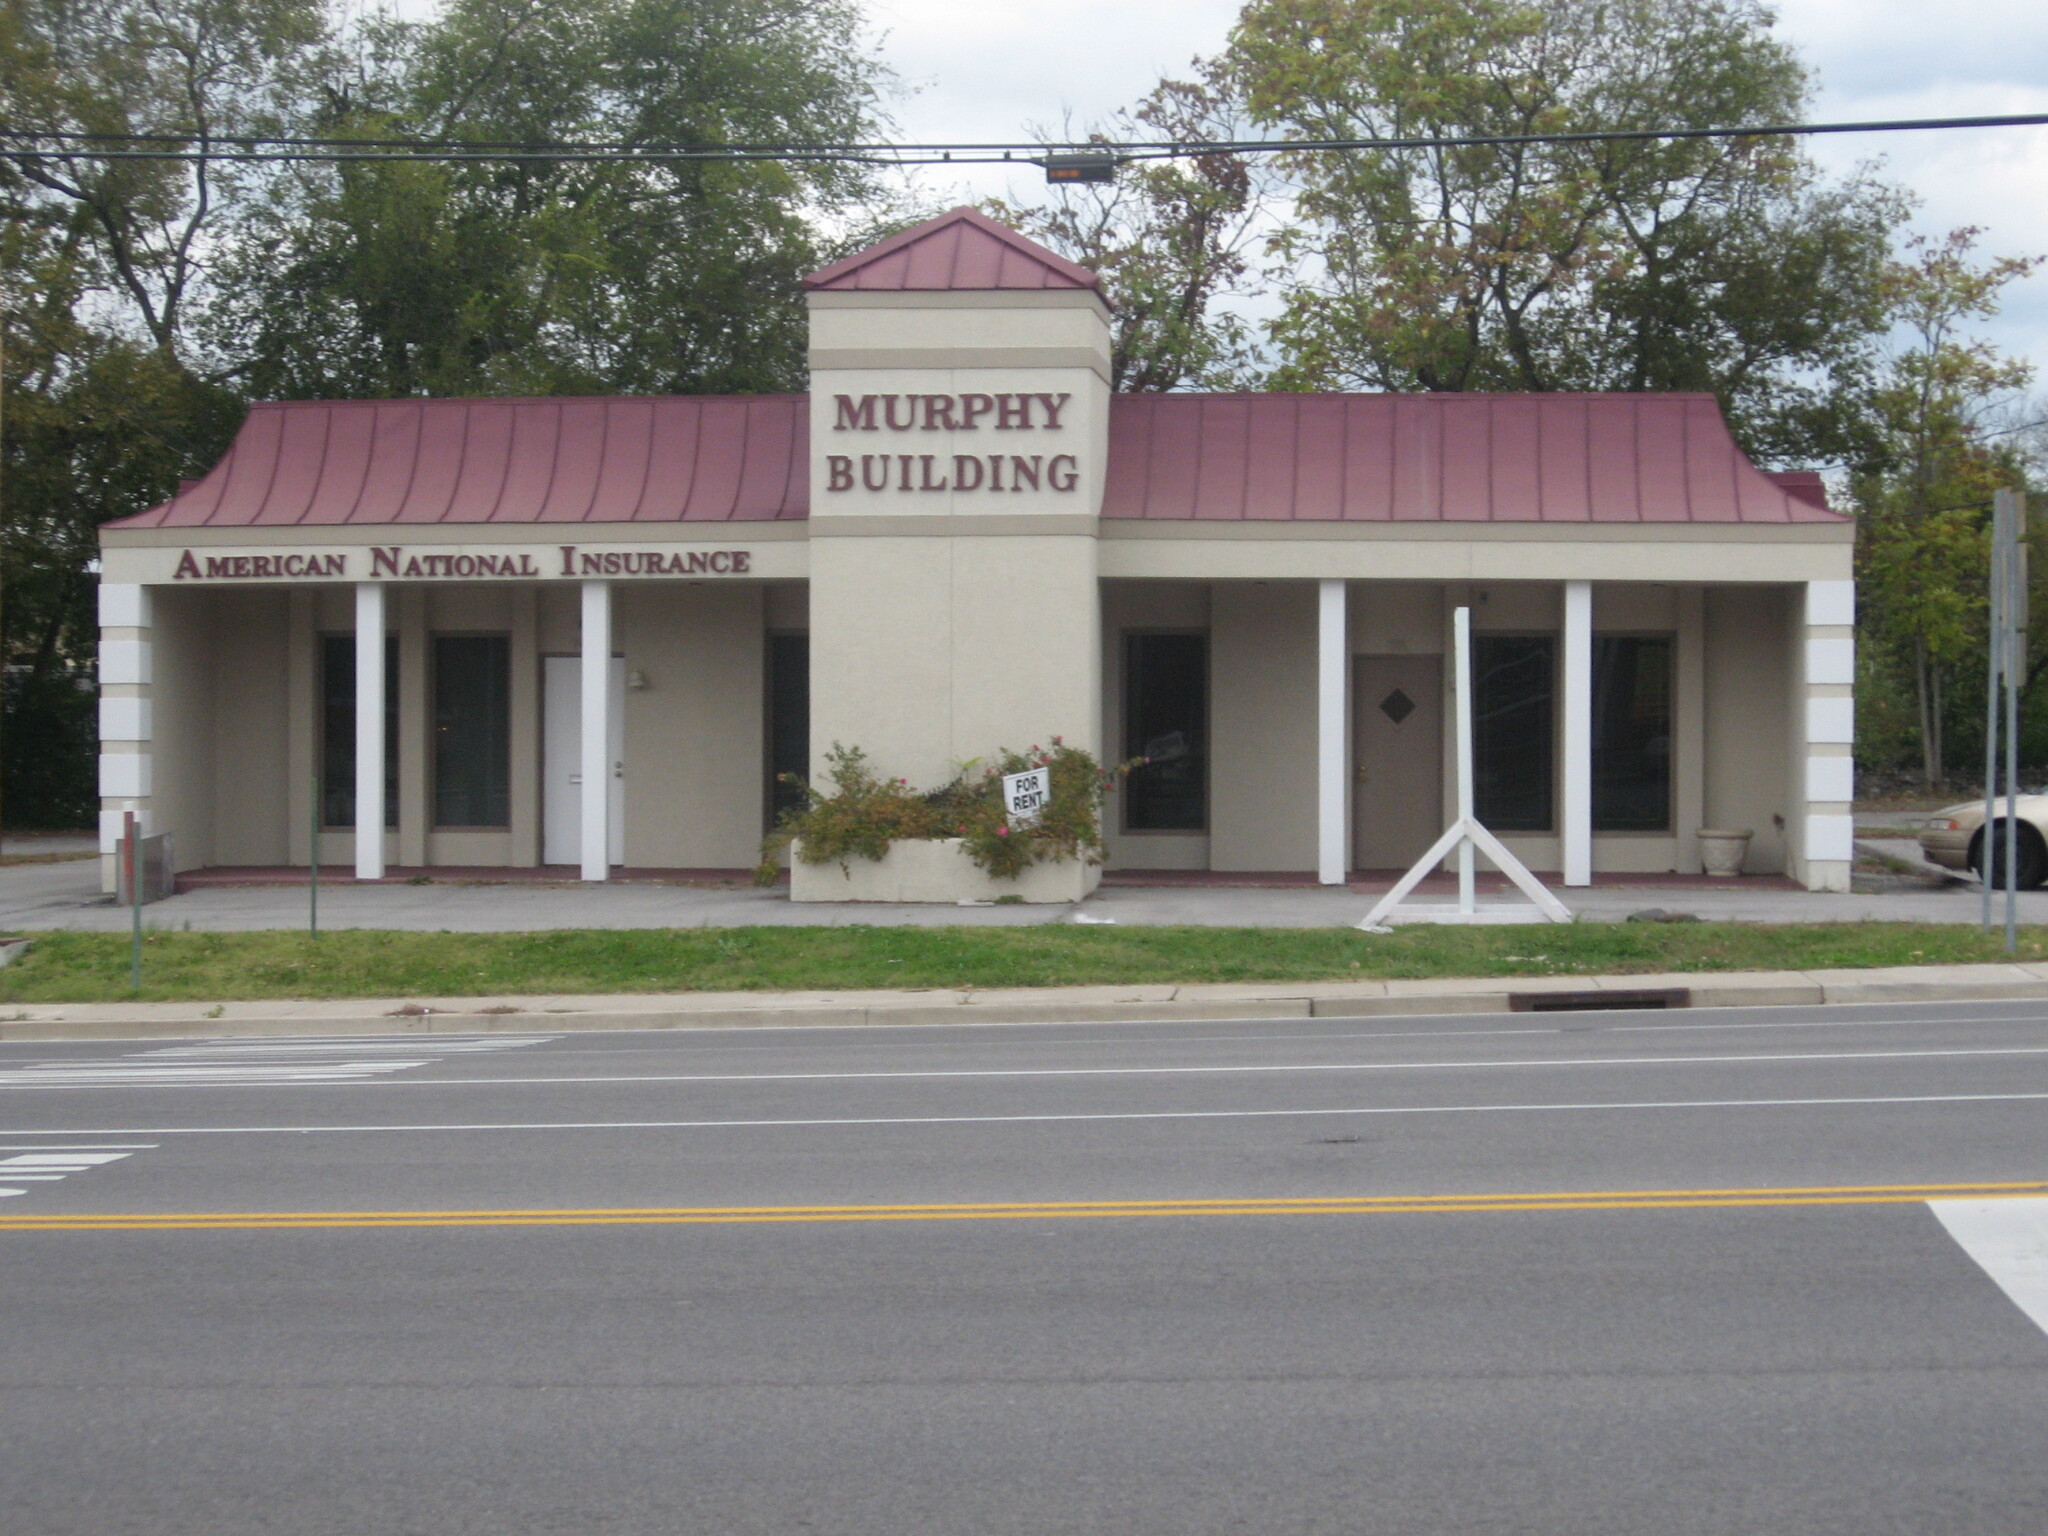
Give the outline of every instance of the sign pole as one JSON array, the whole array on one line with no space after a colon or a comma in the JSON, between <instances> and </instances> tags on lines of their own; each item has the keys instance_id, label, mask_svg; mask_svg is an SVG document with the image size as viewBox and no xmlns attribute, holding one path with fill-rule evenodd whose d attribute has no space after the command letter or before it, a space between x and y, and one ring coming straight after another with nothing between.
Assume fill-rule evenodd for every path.
<instances>
[{"instance_id":1,"label":"sign pole","mask_svg":"<svg viewBox=\"0 0 2048 1536\"><path fill-rule=\"evenodd\" d=\"M1470 826L1474 820L1471 649L1470 608L1461 606L1454 612L1454 656L1456 719L1455 739L1458 818L1460 826ZM1476 912L1474 848L1469 836L1458 844L1459 912L1467 914Z\"/></svg>"},{"instance_id":2,"label":"sign pole","mask_svg":"<svg viewBox=\"0 0 2048 1536\"><path fill-rule=\"evenodd\" d=\"M2018 728L2019 691L2026 671L2027 598L2027 566L2024 542L2025 510L2024 492L2008 491L2000 493L2005 503L2005 590L2004 616L2006 795L2006 951L2014 954L2017 948Z\"/></svg>"},{"instance_id":3,"label":"sign pole","mask_svg":"<svg viewBox=\"0 0 2048 1536\"><path fill-rule=\"evenodd\" d=\"M309 846L309 936L318 938L318 899L322 810L320 803L320 777L317 768L312 776L312 789Z\"/></svg>"},{"instance_id":4,"label":"sign pole","mask_svg":"<svg viewBox=\"0 0 2048 1536\"><path fill-rule=\"evenodd\" d=\"M2005 543L2002 530L2006 517L2005 494L2002 490L1995 495L1988 590L1987 663L1984 777L1984 816L1979 841L1981 930L1988 935L1993 924L1993 875L2000 715L1999 690L2004 670L2001 657L2005 627L2002 613L2004 594L2003 567Z\"/></svg>"},{"instance_id":5,"label":"sign pole","mask_svg":"<svg viewBox=\"0 0 2048 1536\"><path fill-rule=\"evenodd\" d=\"M139 993L141 985L142 943L142 909L138 837L139 827L137 816L133 810L124 811L123 859L127 878L131 909L131 990Z\"/></svg>"}]
</instances>

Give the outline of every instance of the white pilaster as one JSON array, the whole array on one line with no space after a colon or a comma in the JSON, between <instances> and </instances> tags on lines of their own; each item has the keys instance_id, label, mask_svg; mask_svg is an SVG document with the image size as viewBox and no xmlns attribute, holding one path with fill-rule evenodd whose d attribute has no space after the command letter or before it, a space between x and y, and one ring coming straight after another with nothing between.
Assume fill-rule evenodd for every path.
<instances>
[{"instance_id":1,"label":"white pilaster","mask_svg":"<svg viewBox=\"0 0 2048 1536\"><path fill-rule=\"evenodd\" d=\"M150 588L134 584L103 583L98 590L100 705L98 775L103 890L115 890L115 857L126 812L134 811L144 835L154 832L151 800L154 788L153 720L153 606Z\"/></svg>"},{"instance_id":2,"label":"white pilaster","mask_svg":"<svg viewBox=\"0 0 2048 1536\"><path fill-rule=\"evenodd\" d=\"M1803 790L1801 851L1804 880L1809 889L1847 891L1854 852L1853 794L1855 582L1833 580L1807 582L1804 595L1804 624L1793 636L1800 649L1804 723L1804 770L1798 780Z\"/></svg>"},{"instance_id":3,"label":"white pilaster","mask_svg":"<svg viewBox=\"0 0 2048 1536\"><path fill-rule=\"evenodd\" d=\"M611 587L608 581L594 580L581 583L581 696L580 700L581 832L581 878L586 881L606 881L609 874L609 789L611 777L610 728Z\"/></svg>"},{"instance_id":4,"label":"white pilaster","mask_svg":"<svg viewBox=\"0 0 2048 1536\"><path fill-rule=\"evenodd\" d=\"M1561 845L1562 878L1567 888L1591 885L1592 841L1592 589L1589 581L1565 582L1562 634L1563 651Z\"/></svg>"},{"instance_id":5,"label":"white pilaster","mask_svg":"<svg viewBox=\"0 0 2048 1536\"><path fill-rule=\"evenodd\" d=\"M356 585L355 684L355 877L360 880L381 879L385 872L385 707L386 593L383 584L365 581Z\"/></svg>"},{"instance_id":6,"label":"white pilaster","mask_svg":"<svg viewBox=\"0 0 2048 1536\"><path fill-rule=\"evenodd\" d=\"M1346 583L1342 580L1322 580L1319 584L1318 659L1318 879L1324 885L1343 885L1348 871L1347 774L1348 751Z\"/></svg>"}]
</instances>

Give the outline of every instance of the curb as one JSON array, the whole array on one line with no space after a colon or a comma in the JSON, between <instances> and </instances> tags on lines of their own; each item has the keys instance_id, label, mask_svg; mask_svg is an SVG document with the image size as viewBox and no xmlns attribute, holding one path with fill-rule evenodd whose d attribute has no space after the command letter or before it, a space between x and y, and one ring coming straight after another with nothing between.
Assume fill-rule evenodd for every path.
<instances>
[{"instance_id":1,"label":"curb","mask_svg":"<svg viewBox=\"0 0 2048 1536\"><path fill-rule=\"evenodd\" d=\"M1796 972L1710 973L1356 982L1153 985L967 991L546 996L448 999L425 1005L400 999L224 1003L203 1011L191 1003L25 1005L0 1018L0 1042L223 1038L277 1036L355 1036L753 1028L807 1028L1397 1017L1641 1007L1643 993L1675 993L1672 1005L1700 1008L2048 999L2048 965L2012 964Z\"/></svg>"}]
</instances>

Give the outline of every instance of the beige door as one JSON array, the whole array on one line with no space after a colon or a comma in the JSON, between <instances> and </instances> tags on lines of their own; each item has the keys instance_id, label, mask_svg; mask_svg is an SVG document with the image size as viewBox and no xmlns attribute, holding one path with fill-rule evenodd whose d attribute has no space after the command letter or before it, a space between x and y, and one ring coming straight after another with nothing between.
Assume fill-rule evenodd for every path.
<instances>
[{"instance_id":1,"label":"beige door","mask_svg":"<svg viewBox=\"0 0 2048 1536\"><path fill-rule=\"evenodd\" d=\"M1361 869L1406 870L1442 832L1442 703L1440 658L1432 656L1363 656L1354 658L1354 864Z\"/></svg>"}]
</instances>

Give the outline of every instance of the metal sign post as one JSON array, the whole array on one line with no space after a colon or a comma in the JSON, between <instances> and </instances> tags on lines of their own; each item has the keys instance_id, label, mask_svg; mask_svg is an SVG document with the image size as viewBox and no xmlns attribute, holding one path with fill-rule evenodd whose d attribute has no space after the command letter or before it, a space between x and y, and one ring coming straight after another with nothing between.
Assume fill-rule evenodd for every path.
<instances>
[{"instance_id":1,"label":"metal sign post","mask_svg":"<svg viewBox=\"0 0 2048 1536\"><path fill-rule=\"evenodd\" d=\"M318 938L318 901L322 808L320 802L320 777L317 770L313 773L309 841L309 936Z\"/></svg>"},{"instance_id":2,"label":"metal sign post","mask_svg":"<svg viewBox=\"0 0 2048 1536\"><path fill-rule=\"evenodd\" d=\"M1994 876L2004 884L2006 948L2010 954L2017 949L2018 763L2018 698L2027 670L2028 553L2025 538L2025 499L2022 491L2002 490L1995 493L1989 587L1985 777L1985 815L1979 846L1982 928L1991 931ZM2001 724L2003 728L2005 812L2001 827L1997 812Z\"/></svg>"},{"instance_id":3,"label":"metal sign post","mask_svg":"<svg viewBox=\"0 0 2048 1536\"><path fill-rule=\"evenodd\" d=\"M135 811L124 811L122 856L131 908L131 989L139 993L141 986L142 945L142 865L139 846L139 823Z\"/></svg>"}]
</instances>

